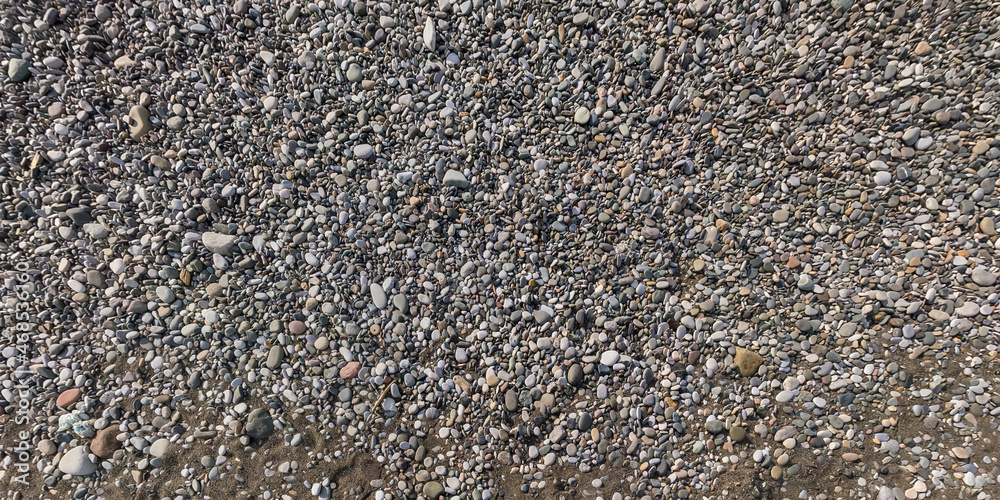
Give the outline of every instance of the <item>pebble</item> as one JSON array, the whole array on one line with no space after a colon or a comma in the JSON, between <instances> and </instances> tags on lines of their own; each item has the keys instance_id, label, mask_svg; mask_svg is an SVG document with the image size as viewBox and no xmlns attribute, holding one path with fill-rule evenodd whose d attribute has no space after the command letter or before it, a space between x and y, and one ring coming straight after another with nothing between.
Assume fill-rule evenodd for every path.
<instances>
[{"instance_id":1,"label":"pebble","mask_svg":"<svg viewBox=\"0 0 1000 500\"><path fill-rule=\"evenodd\" d=\"M734 363L744 377L748 377L754 375L763 363L763 358L757 353L741 348L736 348L737 353L734 359Z\"/></svg>"},{"instance_id":2,"label":"pebble","mask_svg":"<svg viewBox=\"0 0 1000 500\"><path fill-rule=\"evenodd\" d=\"M266 440L274 431L274 427L272 418L268 411L263 409L258 408L250 412L247 418L245 429L248 436L253 439L262 440Z\"/></svg>"},{"instance_id":3,"label":"pebble","mask_svg":"<svg viewBox=\"0 0 1000 500\"><path fill-rule=\"evenodd\" d=\"M130 110L128 116L131 120L130 129L130 134L133 140L137 141L153 130L153 125L150 112L145 106L135 105Z\"/></svg>"},{"instance_id":4,"label":"pebble","mask_svg":"<svg viewBox=\"0 0 1000 500\"><path fill-rule=\"evenodd\" d=\"M447 186L453 186L462 189L469 188L470 183L462 172L450 168L444 175L443 183Z\"/></svg>"},{"instance_id":5,"label":"pebble","mask_svg":"<svg viewBox=\"0 0 1000 500\"><path fill-rule=\"evenodd\" d=\"M120 449L121 443L116 439L119 432L117 425L112 427L107 427L97 431L96 435L90 445L91 451L98 457L106 460L111 458L116 450Z\"/></svg>"},{"instance_id":6,"label":"pebble","mask_svg":"<svg viewBox=\"0 0 1000 500\"><path fill-rule=\"evenodd\" d=\"M96 240L104 239L109 235L109 231L103 224L99 223L87 223L83 225L83 227L85 232L92 238Z\"/></svg>"},{"instance_id":7,"label":"pebble","mask_svg":"<svg viewBox=\"0 0 1000 500\"><path fill-rule=\"evenodd\" d=\"M8 63L8 78L13 82L18 83L26 81L30 76L30 66L28 62L23 59L17 58L11 58Z\"/></svg>"},{"instance_id":8,"label":"pebble","mask_svg":"<svg viewBox=\"0 0 1000 500\"><path fill-rule=\"evenodd\" d=\"M430 481L425 483L424 484L422 490L424 496L429 499L435 499L441 496L444 492L444 486L440 483L436 481Z\"/></svg>"},{"instance_id":9,"label":"pebble","mask_svg":"<svg viewBox=\"0 0 1000 500\"><path fill-rule=\"evenodd\" d=\"M57 453L58 449L57 445L51 440L46 439L39 442L38 447L38 451L44 456L48 456L53 455ZM100 436L100 434L97 435Z\"/></svg>"},{"instance_id":10,"label":"pebble","mask_svg":"<svg viewBox=\"0 0 1000 500\"><path fill-rule=\"evenodd\" d=\"M705 424L705 430L713 434L718 434L724 431L724 426L723 422L713 419L709 419Z\"/></svg>"},{"instance_id":11,"label":"pebble","mask_svg":"<svg viewBox=\"0 0 1000 500\"><path fill-rule=\"evenodd\" d=\"M360 158L364 159L368 159L372 157L374 153L372 146L367 144L362 144L354 146L353 152L354 156Z\"/></svg>"},{"instance_id":12,"label":"pebble","mask_svg":"<svg viewBox=\"0 0 1000 500\"><path fill-rule=\"evenodd\" d=\"M284 349L279 345L275 345L270 348L265 364L268 368L273 369L278 368L281 364L284 358Z\"/></svg>"},{"instance_id":13,"label":"pebble","mask_svg":"<svg viewBox=\"0 0 1000 500\"><path fill-rule=\"evenodd\" d=\"M425 21L422 34L423 44L426 49L433 52L436 48L436 29L433 18L429 17Z\"/></svg>"},{"instance_id":14,"label":"pebble","mask_svg":"<svg viewBox=\"0 0 1000 500\"><path fill-rule=\"evenodd\" d=\"M570 385L577 386L582 382L584 374L581 365L577 364L572 364L567 373L567 381Z\"/></svg>"},{"instance_id":15,"label":"pebble","mask_svg":"<svg viewBox=\"0 0 1000 500\"><path fill-rule=\"evenodd\" d=\"M223 234L212 232L206 232L202 234L202 242L206 249L214 253L225 255L229 255L236 240L236 236Z\"/></svg>"},{"instance_id":16,"label":"pebble","mask_svg":"<svg viewBox=\"0 0 1000 500\"><path fill-rule=\"evenodd\" d=\"M972 270L972 275L971 275L973 282L980 286L993 286L997 280L997 275L981 267L977 267Z\"/></svg>"},{"instance_id":17,"label":"pebble","mask_svg":"<svg viewBox=\"0 0 1000 500\"><path fill-rule=\"evenodd\" d=\"M170 287L161 285L156 288L156 292L157 298L161 301L165 303L172 303L176 299L176 295Z\"/></svg>"},{"instance_id":18,"label":"pebble","mask_svg":"<svg viewBox=\"0 0 1000 500\"><path fill-rule=\"evenodd\" d=\"M58 465L59 470L63 473L75 476L88 476L95 473L98 469L98 464L89 459L90 455L86 446L77 446L66 451L60 459Z\"/></svg>"},{"instance_id":19,"label":"pebble","mask_svg":"<svg viewBox=\"0 0 1000 500\"><path fill-rule=\"evenodd\" d=\"M161 458L164 456L170 445L170 441L164 438L160 438L151 444L149 448L149 454L154 457Z\"/></svg>"},{"instance_id":20,"label":"pebble","mask_svg":"<svg viewBox=\"0 0 1000 500\"><path fill-rule=\"evenodd\" d=\"M379 309L384 309L388 303L388 299L384 290L381 285L377 284L372 284L370 288L371 290L372 302L375 307Z\"/></svg>"},{"instance_id":21,"label":"pebble","mask_svg":"<svg viewBox=\"0 0 1000 500\"><path fill-rule=\"evenodd\" d=\"M64 391L59 395L56 401L57 406L68 408L81 399L83 395L83 391L78 388L72 388Z\"/></svg>"},{"instance_id":22,"label":"pebble","mask_svg":"<svg viewBox=\"0 0 1000 500\"><path fill-rule=\"evenodd\" d=\"M605 366L611 366L618 362L620 358L620 354L616 351L606 351L601 354L600 359L600 363Z\"/></svg>"},{"instance_id":23,"label":"pebble","mask_svg":"<svg viewBox=\"0 0 1000 500\"><path fill-rule=\"evenodd\" d=\"M340 378L347 380L353 379L357 376L360 371L361 367L361 363L357 361L351 361L345 365L340 369L339 374Z\"/></svg>"},{"instance_id":24,"label":"pebble","mask_svg":"<svg viewBox=\"0 0 1000 500\"><path fill-rule=\"evenodd\" d=\"M892 177L890 173L885 171L879 171L874 174L874 180L877 186L886 186L892 182Z\"/></svg>"},{"instance_id":25,"label":"pebble","mask_svg":"<svg viewBox=\"0 0 1000 500\"><path fill-rule=\"evenodd\" d=\"M733 442L741 442L745 439L747 434L745 429L739 426L734 426L730 428L729 434L730 438Z\"/></svg>"}]
</instances>

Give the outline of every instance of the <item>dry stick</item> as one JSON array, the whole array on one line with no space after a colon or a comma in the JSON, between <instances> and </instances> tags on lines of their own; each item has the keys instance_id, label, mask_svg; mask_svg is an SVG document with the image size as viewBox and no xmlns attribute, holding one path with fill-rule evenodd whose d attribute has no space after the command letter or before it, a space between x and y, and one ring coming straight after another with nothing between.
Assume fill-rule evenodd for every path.
<instances>
[{"instance_id":1,"label":"dry stick","mask_svg":"<svg viewBox=\"0 0 1000 500\"><path fill-rule=\"evenodd\" d=\"M393 383L394 382L390 381L380 395L374 404L375 408L377 409L382 401L390 390Z\"/></svg>"}]
</instances>

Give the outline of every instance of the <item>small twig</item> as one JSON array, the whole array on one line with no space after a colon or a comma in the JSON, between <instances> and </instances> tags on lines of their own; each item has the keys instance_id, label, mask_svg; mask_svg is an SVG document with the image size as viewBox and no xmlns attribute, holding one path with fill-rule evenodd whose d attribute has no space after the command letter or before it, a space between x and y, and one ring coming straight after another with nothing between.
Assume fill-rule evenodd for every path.
<instances>
[{"instance_id":1,"label":"small twig","mask_svg":"<svg viewBox=\"0 0 1000 500\"><path fill-rule=\"evenodd\" d=\"M378 408L380 404L385 397L388 393L393 383L391 380L383 390L378 398L374 404L375 407Z\"/></svg>"}]
</instances>

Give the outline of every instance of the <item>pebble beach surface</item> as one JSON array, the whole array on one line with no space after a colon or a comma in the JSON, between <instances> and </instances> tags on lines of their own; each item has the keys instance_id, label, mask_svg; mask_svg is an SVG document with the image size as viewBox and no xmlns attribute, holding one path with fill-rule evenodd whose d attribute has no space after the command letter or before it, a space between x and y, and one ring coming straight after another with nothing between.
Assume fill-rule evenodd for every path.
<instances>
[{"instance_id":1,"label":"pebble beach surface","mask_svg":"<svg viewBox=\"0 0 1000 500\"><path fill-rule=\"evenodd\" d=\"M356 498L385 499L669 499L1000 498L1000 376L997 302L1000 147L1000 4L995 1L812 1L478 0L189 1L4 1L0 32L0 493L15 499Z\"/></svg>"}]
</instances>

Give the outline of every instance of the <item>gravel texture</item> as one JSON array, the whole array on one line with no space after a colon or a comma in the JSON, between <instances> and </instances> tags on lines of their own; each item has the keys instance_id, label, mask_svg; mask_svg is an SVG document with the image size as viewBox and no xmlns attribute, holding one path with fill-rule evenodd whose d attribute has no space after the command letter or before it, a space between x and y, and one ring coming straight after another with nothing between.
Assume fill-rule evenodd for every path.
<instances>
[{"instance_id":1,"label":"gravel texture","mask_svg":"<svg viewBox=\"0 0 1000 500\"><path fill-rule=\"evenodd\" d=\"M997 293L1000 148L1000 2L815 0L807 2L461 0L289 2L26 2L4 2L0 38L0 489L16 498L421 498L751 498L1000 499Z\"/></svg>"}]
</instances>

